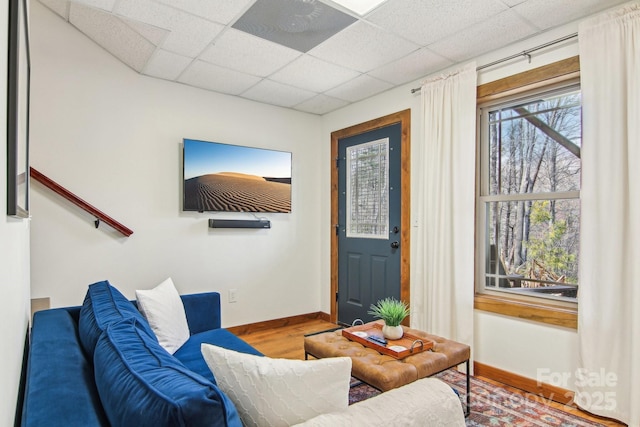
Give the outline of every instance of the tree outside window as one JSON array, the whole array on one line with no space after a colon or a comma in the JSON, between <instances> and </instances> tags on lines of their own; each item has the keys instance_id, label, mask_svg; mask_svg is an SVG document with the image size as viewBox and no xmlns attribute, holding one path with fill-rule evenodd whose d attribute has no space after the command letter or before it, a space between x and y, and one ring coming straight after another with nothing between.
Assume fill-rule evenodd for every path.
<instances>
[{"instance_id":1,"label":"tree outside window","mask_svg":"<svg viewBox=\"0 0 640 427\"><path fill-rule=\"evenodd\" d=\"M483 265L483 291L507 292L526 296L575 301L578 293L579 231L579 212L581 125L581 102L579 89L574 86L560 91L530 95L526 98L480 107L481 132L480 139L481 170L478 206L479 224L482 229L479 251Z\"/></svg>"}]
</instances>

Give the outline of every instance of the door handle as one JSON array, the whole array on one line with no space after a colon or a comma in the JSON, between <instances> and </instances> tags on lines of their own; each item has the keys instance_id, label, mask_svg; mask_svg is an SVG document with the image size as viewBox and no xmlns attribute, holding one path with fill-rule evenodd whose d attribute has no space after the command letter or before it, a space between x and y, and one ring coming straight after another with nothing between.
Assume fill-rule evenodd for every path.
<instances>
[{"instance_id":1,"label":"door handle","mask_svg":"<svg viewBox=\"0 0 640 427\"><path fill-rule=\"evenodd\" d=\"M399 242L395 241L390 244L391 248L396 249L398 249L400 245L399 246Z\"/></svg>"}]
</instances>

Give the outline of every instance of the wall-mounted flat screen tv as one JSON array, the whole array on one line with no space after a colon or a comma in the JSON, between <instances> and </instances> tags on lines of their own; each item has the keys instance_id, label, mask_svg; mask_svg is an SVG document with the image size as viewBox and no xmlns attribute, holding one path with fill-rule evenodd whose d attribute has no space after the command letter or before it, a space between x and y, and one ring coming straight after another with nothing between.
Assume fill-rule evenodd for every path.
<instances>
[{"instance_id":1,"label":"wall-mounted flat screen tv","mask_svg":"<svg viewBox=\"0 0 640 427\"><path fill-rule=\"evenodd\" d=\"M208 211L235 212L274 212L287 213L291 212L291 198L292 154L288 152L188 139L183 139L183 210L203 212Z\"/></svg>"}]
</instances>

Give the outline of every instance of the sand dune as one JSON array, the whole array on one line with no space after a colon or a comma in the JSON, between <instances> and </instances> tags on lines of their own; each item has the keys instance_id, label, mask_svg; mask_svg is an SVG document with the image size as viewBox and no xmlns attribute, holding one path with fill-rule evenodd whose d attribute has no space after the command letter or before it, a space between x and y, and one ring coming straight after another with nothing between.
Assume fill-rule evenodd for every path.
<instances>
[{"instance_id":1,"label":"sand dune","mask_svg":"<svg viewBox=\"0 0 640 427\"><path fill-rule=\"evenodd\" d=\"M262 212L283 212L287 213L291 211L291 185L286 183L268 181L263 177L230 172L206 175L189 179L185 182L184 195L184 210L207 211Z\"/></svg>"},{"instance_id":2,"label":"sand dune","mask_svg":"<svg viewBox=\"0 0 640 427\"><path fill-rule=\"evenodd\" d=\"M214 175L221 176L226 176L239 178L250 179L265 181L266 179L263 177L249 174L245 174L237 172L221 172Z\"/></svg>"}]
</instances>

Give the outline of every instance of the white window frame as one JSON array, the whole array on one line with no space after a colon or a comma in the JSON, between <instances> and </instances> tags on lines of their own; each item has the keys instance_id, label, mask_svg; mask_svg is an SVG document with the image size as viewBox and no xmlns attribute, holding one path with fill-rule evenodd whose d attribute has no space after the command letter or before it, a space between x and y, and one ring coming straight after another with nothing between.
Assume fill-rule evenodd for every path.
<instances>
[{"instance_id":1,"label":"white window frame","mask_svg":"<svg viewBox=\"0 0 640 427\"><path fill-rule=\"evenodd\" d=\"M541 304L577 309L577 303L568 299L524 294L504 288L487 287L486 283L487 231L487 203L514 201L559 200L580 199L580 191L573 191L515 194L505 194L491 195L489 188L489 168L488 149L489 139L488 112L499 107L507 107L511 104L516 105L532 101L543 95L547 96L572 91L580 88L579 80L573 80L520 92L514 95L501 97L477 105L478 121L477 138L476 215L476 294L493 297L510 299L526 303Z\"/></svg>"}]
</instances>

